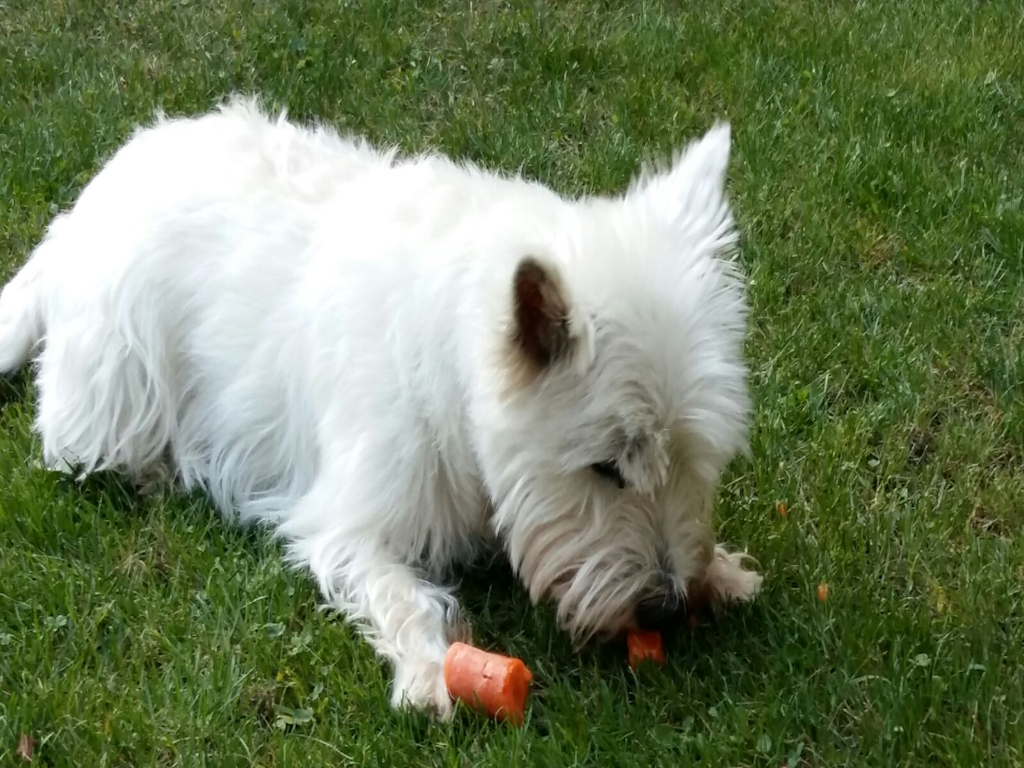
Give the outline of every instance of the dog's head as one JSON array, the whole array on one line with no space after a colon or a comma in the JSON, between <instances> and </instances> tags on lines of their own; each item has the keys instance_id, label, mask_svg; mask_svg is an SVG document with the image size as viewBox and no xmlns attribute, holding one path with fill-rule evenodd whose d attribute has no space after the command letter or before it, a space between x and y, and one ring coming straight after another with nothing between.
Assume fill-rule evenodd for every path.
<instances>
[{"instance_id":1,"label":"dog's head","mask_svg":"<svg viewBox=\"0 0 1024 768\"><path fill-rule=\"evenodd\" d=\"M491 301L488 352L472 410L478 449L494 507L493 525L533 599L555 598L559 620L578 640L639 625L656 625L682 603L689 585L701 579L714 553L710 511L718 478L731 459L746 446L749 405L742 349L746 314L742 279L731 259L737 237L724 192L730 140L728 126L721 125L687 148L671 167L643 174L622 197L567 201L537 192L535 206L526 198L504 217L503 247L516 249L501 280L502 296Z\"/></svg>"}]
</instances>

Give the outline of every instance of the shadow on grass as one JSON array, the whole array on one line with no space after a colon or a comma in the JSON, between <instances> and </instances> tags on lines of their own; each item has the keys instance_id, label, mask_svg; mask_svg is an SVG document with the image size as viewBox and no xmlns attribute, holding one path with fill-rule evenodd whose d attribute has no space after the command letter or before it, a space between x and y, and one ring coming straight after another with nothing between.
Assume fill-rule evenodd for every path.
<instances>
[{"instance_id":1,"label":"shadow on grass","mask_svg":"<svg viewBox=\"0 0 1024 768\"><path fill-rule=\"evenodd\" d=\"M31 378L27 369L22 369L11 375L0 374L0 411L11 403L27 401L31 390Z\"/></svg>"},{"instance_id":2,"label":"shadow on grass","mask_svg":"<svg viewBox=\"0 0 1024 768\"><path fill-rule=\"evenodd\" d=\"M283 553L267 528L254 524L241 524L224 518L203 490L186 491L171 483L160 485L146 493L140 492L133 480L123 473L111 470L92 473L84 477L56 472L50 472L56 497L82 514L96 515L100 519L131 527L176 529L180 538L193 539L197 546L204 540L216 549L230 556L254 560L270 557L280 558Z\"/></svg>"}]
</instances>

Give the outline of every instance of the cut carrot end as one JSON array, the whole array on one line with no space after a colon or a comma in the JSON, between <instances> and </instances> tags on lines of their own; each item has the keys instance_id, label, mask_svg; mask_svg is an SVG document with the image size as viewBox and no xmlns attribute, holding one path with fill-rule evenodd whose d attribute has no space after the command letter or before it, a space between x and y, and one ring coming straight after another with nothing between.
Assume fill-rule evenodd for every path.
<instances>
[{"instance_id":1,"label":"cut carrot end","mask_svg":"<svg viewBox=\"0 0 1024 768\"><path fill-rule=\"evenodd\" d=\"M452 643L447 653L444 664L445 683L451 696L492 717L521 725L524 720L526 702L533 677L531 672L520 659L488 652L463 643Z\"/></svg>"},{"instance_id":2,"label":"cut carrot end","mask_svg":"<svg viewBox=\"0 0 1024 768\"><path fill-rule=\"evenodd\" d=\"M629 662L632 668L636 670L641 662L650 661L660 666L664 666L666 662L661 633L654 631L635 631L627 633L627 645Z\"/></svg>"}]
</instances>

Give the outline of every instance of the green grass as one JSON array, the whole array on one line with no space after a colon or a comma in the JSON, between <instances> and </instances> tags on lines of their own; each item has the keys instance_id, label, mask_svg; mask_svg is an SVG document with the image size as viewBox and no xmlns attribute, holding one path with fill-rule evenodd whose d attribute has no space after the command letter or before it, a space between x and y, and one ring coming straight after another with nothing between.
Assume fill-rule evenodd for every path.
<instances>
[{"instance_id":1,"label":"green grass","mask_svg":"<svg viewBox=\"0 0 1024 768\"><path fill-rule=\"evenodd\" d=\"M669 640L670 667L633 675L617 645L573 651L545 606L535 611L501 563L465 573L462 593L480 643L524 657L538 678L526 727L520 731L461 712L450 725L387 708L387 673L345 624L320 612L311 582L283 568L278 547L264 534L222 526L203 497L137 497L114 476L77 484L34 470L33 391L27 375L0 385L0 763L13 763L19 733L32 734L41 765L318 765L329 764L560 765L1019 765L1024 759L1024 397L1024 23L1019 3L1006 0L799 3L792 0L667 3L328 2L321 0L102 3L95 0L0 0L0 276L7 277L27 255L57 208L67 206L103 160L153 111L199 112L232 90L257 91L298 118L318 118L409 150L433 148L541 179L568 193L613 191L625 185L640 159L664 154L726 115L734 124L733 198L745 238L741 257L751 279L752 323L748 344L756 406L752 458L735 464L718 502L723 538L750 547L768 576L760 602ZM820 580L832 585L825 605L814 598Z\"/></svg>"}]
</instances>

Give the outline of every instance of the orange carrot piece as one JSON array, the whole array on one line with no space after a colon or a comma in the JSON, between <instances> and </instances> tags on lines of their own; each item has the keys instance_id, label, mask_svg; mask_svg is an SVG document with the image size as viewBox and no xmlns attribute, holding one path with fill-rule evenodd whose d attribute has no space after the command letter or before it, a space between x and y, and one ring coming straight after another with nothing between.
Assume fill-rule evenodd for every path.
<instances>
[{"instance_id":1,"label":"orange carrot piece","mask_svg":"<svg viewBox=\"0 0 1024 768\"><path fill-rule=\"evenodd\" d=\"M445 657L444 668L445 681L449 692L453 697L493 717L521 725L524 719L526 701L529 687L534 676L520 659L488 652L457 641L451 645Z\"/></svg>"},{"instance_id":2,"label":"orange carrot piece","mask_svg":"<svg viewBox=\"0 0 1024 768\"><path fill-rule=\"evenodd\" d=\"M663 667L666 662L662 641L661 633L654 631L632 631L627 634L627 646L630 665L635 669L644 661L651 661Z\"/></svg>"}]
</instances>

